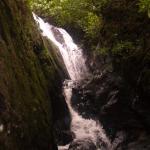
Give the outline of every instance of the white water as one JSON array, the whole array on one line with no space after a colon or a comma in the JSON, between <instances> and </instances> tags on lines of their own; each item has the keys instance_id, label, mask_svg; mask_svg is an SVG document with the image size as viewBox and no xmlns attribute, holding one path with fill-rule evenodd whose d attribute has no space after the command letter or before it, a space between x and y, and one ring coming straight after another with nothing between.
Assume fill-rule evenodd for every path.
<instances>
[{"instance_id":1,"label":"white water","mask_svg":"<svg viewBox=\"0 0 150 150\"><path fill-rule=\"evenodd\" d=\"M66 80L64 84L64 93L66 101L72 117L71 128L71 130L75 133L76 139L82 140L83 139L87 139L87 138L92 140L94 144L98 147L97 143L104 141L109 147L110 143L102 127L99 122L91 119L86 119L84 118L80 115L73 109L71 105L72 89L76 83L74 81Z\"/></svg>"},{"instance_id":2,"label":"white water","mask_svg":"<svg viewBox=\"0 0 150 150\"><path fill-rule=\"evenodd\" d=\"M34 14L33 13L34 18L38 23L40 28L42 31L42 35L45 36L54 43L55 46L59 49L62 56L68 72L72 80L80 80L86 77L88 77L88 72L87 68L85 64L85 60L82 53L82 49L81 49L74 43L72 38L64 29L55 27L47 23L46 23L39 17Z\"/></svg>"},{"instance_id":3,"label":"white water","mask_svg":"<svg viewBox=\"0 0 150 150\"><path fill-rule=\"evenodd\" d=\"M42 31L42 35L45 36L55 44L59 49L62 56L67 69L70 76L71 80L65 80L63 90L66 101L72 117L71 127L72 133L73 131L75 135L75 139L85 139L89 138L91 140L97 145L97 149L99 149L99 147L97 143L101 143L99 142L102 141L108 145L110 145L110 143L102 127L99 122L91 119L85 119L81 116L75 111L74 110L71 105L72 89L76 83L77 82L88 77L88 70L85 64L85 60L83 56L82 51L73 41L71 37L64 29L58 28L55 27L47 23L46 23L40 18L33 14L34 18L39 25L39 26ZM59 146L59 150L64 150L68 149L69 144L65 146Z\"/></svg>"}]
</instances>

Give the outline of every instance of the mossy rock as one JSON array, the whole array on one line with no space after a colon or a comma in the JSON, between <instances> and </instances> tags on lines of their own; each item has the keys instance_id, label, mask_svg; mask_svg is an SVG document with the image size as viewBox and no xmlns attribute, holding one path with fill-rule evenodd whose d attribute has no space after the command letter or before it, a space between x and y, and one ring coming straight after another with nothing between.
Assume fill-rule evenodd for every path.
<instances>
[{"instance_id":1,"label":"mossy rock","mask_svg":"<svg viewBox=\"0 0 150 150\"><path fill-rule=\"evenodd\" d=\"M33 20L32 14L30 10L29 10L25 1L15 0L2 0L0 3L0 149L5 150L41 150L56 149L54 142L52 130L52 111L51 104L52 98L50 97L51 91L57 91L57 85L61 80L60 71L62 75L61 68L57 66L59 64L52 54L49 53L47 47L45 47L43 40Z\"/></svg>"}]
</instances>

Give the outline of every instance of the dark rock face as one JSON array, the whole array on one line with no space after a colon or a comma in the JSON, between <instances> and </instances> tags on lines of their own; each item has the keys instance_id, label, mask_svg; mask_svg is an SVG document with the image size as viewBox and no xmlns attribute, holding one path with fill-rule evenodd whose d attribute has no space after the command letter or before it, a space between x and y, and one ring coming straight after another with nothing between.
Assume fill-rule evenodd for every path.
<instances>
[{"instance_id":1,"label":"dark rock face","mask_svg":"<svg viewBox=\"0 0 150 150\"><path fill-rule=\"evenodd\" d=\"M62 58L59 51L55 46L51 45L52 44L47 40L45 41L48 49L49 49L56 66L57 66L57 74L54 76L53 77L52 81L50 81L49 86L49 92L51 99L52 110L53 118L52 116L53 122L54 133L57 144L61 144L63 145L65 144L63 143L68 144L69 140L68 139L72 140L71 139L71 136L66 134L65 133L66 139L62 137L63 133L69 132L70 128L71 117L64 97L62 93L62 84L64 79L68 78L68 73L65 66Z\"/></svg>"},{"instance_id":2,"label":"dark rock face","mask_svg":"<svg viewBox=\"0 0 150 150\"><path fill-rule=\"evenodd\" d=\"M149 137L145 139L143 136L142 138L137 141L139 142L133 142L129 144L128 145L126 148L126 149L133 150L149 150L150 148L150 139L149 141L150 138Z\"/></svg>"},{"instance_id":3,"label":"dark rock face","mask_svg":"<svg viewBox=\"0 0 150 150\"><path fill-rule=\"evenodd\" d=\"M63 101L59 96L61 92L60 88L61 84L61 80L64 78L63 74L65 74L65 68L56 55L52 51L52 46L47 45L41 36L35 24L31 13L27 6L26 1L14 0L1 0L0 3L0 150L27 150L25 149L34 150L46 150L50 149L53 150L57 150L56 144L54 140L53 131L53 123L54 119L52 119L52 101L60 99ZM61 101L61 105L65 105L65 103ZM67 107L64 112L65 115L67 111ZM55 94L53 94L58 92L58 96ZM47 50L50 48L50 51Z\"/></svg>"},{"instance_id":4,"label":"dark rock face","mask_svg":"<svg viewBox=\"0 0 150 150\"><path fill-rule=\"evenodd\" d=\"M0 114L3 113L6 109L6 105L4 96L0 93Z\"/></svg>"},{"instance_id":5,"label":"dark rock face","mask_svg":"<svg viewBox=\"0 0 150 150\"><path fill-rule=\"evenodd\" d=\"M138 143L138 139L142 136L146 139L147 139L148 129L147 131L148 124L146 123L144 118L134 109L132 104L133 100L133 97L134 93L132 92L132 88L119 76L116 73L112 72L106 72L108 71L101 73L101 75L96 75L90 81L86 81L82 83L73 90L73 93L72 104L75 108L83 117L88 118L99 118L100 121L103 125L105 130L108 135L112 140L112 149L121 148L127 148L126 146L133 141ZM95 115L91 115L91 113L93 114ZM78 99L75 98L78 97Z\"/></svg>"},{"instance_id":6,"label":"dark rock face","mask_svg":"<svg viewBox=\"0 0 150 150\"><path fill-rule=\"evenodd\" d=\"M149 149L149 142L150 114L150 66L150 29L149 27L150 23L149 19L145 13L139 13L138 2L137 0L132 1L124 0L115 0L109 2L107 6L102 10L102 15L104 19L104 25L100 32L99 42L98 45L100 45L99 52L104 48L110 51L106 54L92 54L91 61L87 62L91 67L91 71L93 71L94 77L90 80L80 85L79 88L75 88L73 92L72 104L79 111L81 115L88 118L89 114L93 111L95 117L99 118L112 141L112 147L119 150L122 149L128 150L129 149ZM84 110L88 110L88 113L84 114ZM74 99L79 96L78 100ZM83 101L84 105L81 105Z\"/></svg>"},{"instance_id":7,"label":"dark rock face","mask_svg":"<svg viewBox=\"0 0 150 150\"><path fill-rule=\"evenodd\" d=\"M96 150L96 147L94 143L89 139L84 139L82 140L76 140L71 143L69 147L69 150Z\"/></svg>"},{"instance_id":8,"label":"dark rock face","mask_svg":"<svg viewBox=\"0 0 150 150\"><path fill-rule=\"evenodd\" d=\"M72 142L75 137L74 132L73 134L70 130L66 130L66 132L64 129L63 131L59 131L59 132L60 133L56 132L57 133L56 137L57 135L56 141L58 145L67 145L67 144Z\"/></svg>"}]
</instances>

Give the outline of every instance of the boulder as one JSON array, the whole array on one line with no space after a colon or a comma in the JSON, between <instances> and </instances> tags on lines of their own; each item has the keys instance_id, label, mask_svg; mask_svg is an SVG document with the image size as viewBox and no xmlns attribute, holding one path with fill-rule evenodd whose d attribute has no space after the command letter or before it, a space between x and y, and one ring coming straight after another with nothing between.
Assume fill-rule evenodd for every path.
<instances>
[{"instance_id":1,"label":"boulder","mask_svg":"<svg viewBox=\"0 0 150 150\"><path fill-rule=\"evenodd\" d=\"M75 140L70 144L69 149L70 150L96 150L96 147L94 143L89 139L82 139L80 140Z\"/></svg>"}]
</instances>

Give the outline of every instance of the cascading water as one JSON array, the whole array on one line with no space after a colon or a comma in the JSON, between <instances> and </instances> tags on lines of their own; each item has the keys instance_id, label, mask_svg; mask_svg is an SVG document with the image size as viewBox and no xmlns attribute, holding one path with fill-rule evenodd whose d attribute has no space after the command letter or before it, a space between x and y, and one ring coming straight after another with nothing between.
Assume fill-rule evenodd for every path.
<instances>
[{"instance_id":1,"label":"cascading water","mask_svg":"<svg viewBox=\"0 0 150 150\"><path fill-rule=\"evenodd\" d=\"M39 26L42 31L42 35L47 37L50 41L52 41L55 46L57 46L60 51L61 54L67 69L70 76L71 80L66 80L64 83L63 89L66 101L72 117L71 128L72 132L76 135L74 140L80 140L89 139L96 145L97 149L101 149L99 144L101 140L102 141L107 145L108 145L109 147L110 143L104 132L102 127L99 122L91 119L85 119L80 115L72 108L71 101L72 93L72 89L76 83L83 79L87 78L89 74L87 68L85 64L85 60L82 53L82 49L79 48L73 41L70 35L63 29L55 27L47 23L46 23L40 18L34 14L33 13L34 18L39 25ZM68 146L59 146L59 150L64 150L68 149L69 144Z\"/></svg>"},{"instance_id":2,"label":"cascading water","mask_svg":"<svg viewBox=\"0 0 150 150\"><path fill-rule=\"evenodd\" d=\"M68 72L72 80L80 80L87 77L88 75L88 71L85 65L85 59L83 59L82 51L73 41L71 37L64 29L55 27L47 23L46 23L39 17L34 14L33 15L35 20L38 22L39 26L42 31L43 36L45 36L54 43L54 45L58 47L62 56Z\"/></svg>"},{"instance_id":3,"label":"cascading water","mask_svg":"<svg viewBox=\"0 0 150 150\"><path fill-rule=\"evenodd\" d=\"M71 105L72 89L75 86L76 82L67 80L64 83L64 93L66 101L72 117L71 128L71 129L75 134L75 140L81 140L88 139L92 140L95 145L96 145L97 149L97 150L101 147L100 145L103 141L109 148L110 146L110 142L108 138L107 138L105 133L102 127L99 122L92 119L86 119L84 118L80 115L73 109ZM63 150L65 149L61 149L59 150Z\"/></svg>"}]
</instances>

